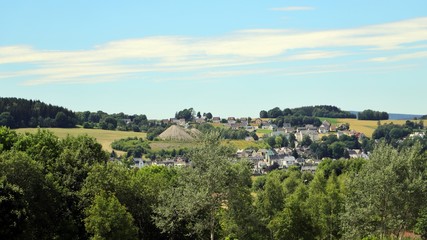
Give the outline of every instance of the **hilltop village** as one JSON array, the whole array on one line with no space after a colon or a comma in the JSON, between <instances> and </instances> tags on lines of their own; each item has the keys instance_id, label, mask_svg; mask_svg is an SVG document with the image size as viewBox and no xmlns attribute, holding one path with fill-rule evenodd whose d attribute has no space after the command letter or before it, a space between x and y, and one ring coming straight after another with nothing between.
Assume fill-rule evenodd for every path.
<instances>
[{"instance_id":1,"label":"hilltop village","mask_svg":"<svg viewBox=\"0 0 427 240\"><path fill-rule=\"evenodd\" d=\"M254 175L265 174L275 169L282 169L294 166L300 168L303 172L307 171L312 173L316 171L317 167L324 159L353 158L359 158L368 159L370 152L368 136L363 133L351 130L349 124L331 124L327 119L318 124L307 124L294 126L290 123L286 122L280 123L280 127L276 124L277 120L269 118L259 118L253 119L244 117L240 118L232 117L223 118L219 117L212 117L210 120L205 117L201 117L188 121L183 118L162 119L161 123L171 125L169 128L159 135L160 140L168 140L189 141L193 140L201 133L198 129L205 125L210 125L218 128L239 131L243 130L247 132L247 136L243 139L248 142L263 142L265 147L249 147L237 150L235 157L249 160L252 165L252 170ZM173 157L161 158L154 161L144 161L140 158L135 159L136 166L141 167L145 165L180 166L189 164L188 160L182 156L175 156ZM425 131L411 131L407 138L425 138ZM414 128L412 121L407 121L405 124ZM422 127L420 122L418 128ZM399 140L404 141L406 137Z\"/></svg>"}]
</instances>

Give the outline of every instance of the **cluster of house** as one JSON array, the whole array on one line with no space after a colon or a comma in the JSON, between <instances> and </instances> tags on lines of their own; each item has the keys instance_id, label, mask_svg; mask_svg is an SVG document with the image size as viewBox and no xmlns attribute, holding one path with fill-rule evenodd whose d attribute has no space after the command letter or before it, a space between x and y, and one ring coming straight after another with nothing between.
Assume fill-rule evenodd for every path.
<instances>
[{"instance_id":1,"label":"cluster of house","mask_svg":"<svg viewBox=\"0 0 427 240\"><path fill-rule=\"evenodd\" d=\"M294 127L289 123L284 123L282 127L279 128L276 124L274 124L269 120L258 118L253 120L249 118L244 117L240 118L230 117L223 119L219 117L214 117L209 121L216 124L221 124L232 129L244 129L249 132L253 132L259 129L265 129L273 131L268 136L273 136L286 135L291 133L295 134L298 141L301 141L305 135L309 136L313 141L319 140L319 134L324 134L330 132L337 132L338 137L343 134L351 136L356 135L358 138L363 136L363 133L348 130L340 131L340 127L331 124L326 120L318 127L308 124L303 127ZM171 119L163 119L161 123L170 124L174 124L182 126L188 126L189 122L184 119L169 118ZM201 124L208 121L206 118L197 118L193 122ZM251 140L249 137L247 140Z\"/></svg>"},{"instance_id":2,"label":"cluster of house","mask_svg":"<svg viewBox=\"0 0 427 240\"><path fill-rule=\"evenodd\" d=\"M296 148L294 149L286 147L281 148L269 149L261 149L257 150L251 149L245 149L237 150L236 155L237 158L244 158L251 162L253 167L252 171L254 175L266 174L269 171L274 167L280 169L284 169L293 166L297 166L301 168L301 171L314 173L316 171L318 164L323 160L317 159L308 159L301 157L294 158L295 151L298 156L305 156L309 155L309 148L305 147ZM187 158L180 156L163 160L149 161L145 161L141 158L134 158L134 167L140 168L148 166L184 167L189 165L192 163ZM356 149L348 149L350 158L363 158L367 159L368 157L362 150Z\"/></svg>"},{"instance_id":3,"label":"cluster of house","mask_svg":"<svg viewBox=\"0 0 427 240\"><path fill-rule=\"evenodd\" d=\"M308 171L313 173L317 169L317 165L322 161L320 160L305 159L301 157L296 158L292 155L294 151L290 148L282 148L278 149L260 149L256 151L255 149L238 150L236 154L238 158L243 158L247 159L251 162L253 167L252 170L254 175L265 174L274 166L280 169L287 168L294 166L300 166L302 171ZM298 155L303 154L307 150L302 148L297 150Z\"/></svg>"},{"instance_id":4,"label":"cluster of house","mask_svg":"<svg viewBox=\"0 0 427 240\"><path fill-rule=\"evenodd\" d=\"M133 159L134 163L134 167L140 168L150 166L156 166L175 167L179 167L188 166L190 163L188 159L184 157L180 156L176 157L157 161L146 161L141 158L135 158Z\"/></svg>"},{"instance_id":5,"label":"cluster of house","mask_svg":"<svg viewBox=\"0 0 427 240\"><path fill-rule=\"evenodd\" d=\"M306 159L302 157L294 158L294 152L295 150L298 156L305 156L309 155L309 148L302 147L293 149L285 147L280 148L270 149L261 149L257 150L251 149L245 149L238 150L236 154L238 158L243 158L247 159L251 162L253 166L252 170L254 175L264 174L268 172L274 166L279 169L288 168L292 166L297 166L301 168L301 171L314 173L316 171L317 167L322 160L320 159ZM369 156L359 149L348 149L349 154L351 158L363 158L367 159Z\"/></svg>"},{"instance_id":6,"label":"cluster of house","mask_svg":"<svg viewBox=\"0 0 427 240\"><path fill-rule=\"evenodd\" d=\"M355 136L359 139L366 136L364 134L353 130L338 130L343 128L332 125L327 121L325 119L319 127L313 126L315 125L308 124L303 127L293 127L288 123L284 123L283 127L279 129L276 125L267 122L263 122L261 129L267 129L273 131L267 136L280 136L280 135L288 137L291 133L295 134L297 141L301 142L304 136L308 136L312 141L316 141L320 139L320 134L325 134L331 132L336 132L338 138L343 135L351 136ZM247 127L247 131L255 131L259 128L256 126Z\"/></svg>"}]
</instances>

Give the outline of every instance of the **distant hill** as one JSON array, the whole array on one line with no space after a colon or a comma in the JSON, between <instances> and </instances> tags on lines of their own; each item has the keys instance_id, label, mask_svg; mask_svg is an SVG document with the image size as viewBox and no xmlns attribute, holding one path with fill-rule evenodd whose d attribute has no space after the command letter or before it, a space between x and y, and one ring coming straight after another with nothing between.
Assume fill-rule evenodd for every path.
<instances>
[{"instance_id":1,"label":"distant hill","mask_svg":"<svg viewBox=\"0 0 427 240\"><path fill-rule=\"evenodd\" d=\"M409 114L402 114L394 113L390 113L389 115L389 119L392 120L411 120L415 118L416 117L417 119L421 117L423 115Z\"/></svg>"},{"instance_id":2,"label":"distant hill","mask_svg":"<svg viewBox=\"0 0 427 240\"><path fill-rule=\"evenodd\" d=\"M419 114L408 114L392 113L388 113L389 117L389 120L413 120L416 116L416 118L420 118L423 116ZM359 111L348 111L351 112L353 114L357 115Z\"/></svg>"}]
</instances>

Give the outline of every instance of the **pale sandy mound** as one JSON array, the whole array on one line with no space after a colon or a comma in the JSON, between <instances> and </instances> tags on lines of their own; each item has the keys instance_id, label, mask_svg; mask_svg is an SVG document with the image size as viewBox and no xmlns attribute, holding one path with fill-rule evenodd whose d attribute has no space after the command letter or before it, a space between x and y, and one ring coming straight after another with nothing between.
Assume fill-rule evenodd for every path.
<instances>
[{"instance_id":1,"label":"pale sandy mound","mask_svg":"<svg viewBox=\"0 0 427 240\"><path fill-rule=\"evenodd\" d=\"M176 125L173 125L167 129L159 135L159 138L163 140L176 140L185 141L194 140L194 137L193 137L183 128Z\"/></svg>"},{"instance_id":2,"label":"pale sandy mound","mask_svg":"<svg viewBox=\"0 0 427 240\"><path fill-rule=\"evenodd\" d=\"M191 128L193 129L190 129L190 135L196 138L200 136L201 134L202 136L202 132L195 128Z\"/></svg>"}]
</instances>

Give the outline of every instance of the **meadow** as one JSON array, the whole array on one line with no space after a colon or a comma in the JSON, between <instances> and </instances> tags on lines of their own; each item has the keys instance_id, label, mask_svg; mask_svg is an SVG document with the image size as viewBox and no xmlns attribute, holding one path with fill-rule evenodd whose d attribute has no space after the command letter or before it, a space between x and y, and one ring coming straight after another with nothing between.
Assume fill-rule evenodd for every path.
<instances>
[{"instance_id":1,"label":"meadow","mask_svg":"<svg viewBox=\"0 0 427 240\"><path fill-rule=\"evenodd\" d=\"M64 138L68 136L68 135L73 136L86 135L93 137L102 145L103 149L109 152L113 150L111 147L111 143L115 140L131 137L146 138L146 133L137 132L115 131L106 130L98 129L71 128L45 128L52 132L60 138ZM25 132L33 133L37 132L38 128L23 128L15 130L19 133L27 133Z\"/></svg>"},{"instance_id":2,"label":"meadow","mask_svg":"<svg viewBox=\"0 0 427 240\"><path fill-rule=\"evenodd\" d=\"M378 126L378 124L388 124L392 123L396 124L401 125L405 124L406 120L383 120L379 121L375 120L364 120L350 119L328 118L320 118L322 122L323 121L326 120L332 124L333 125L338 125L346 123L349 123L350 127L351 130L355 130L355 131L363 133L368 137L372 137L372 134Z\"/></svg>"}]
</instances>

